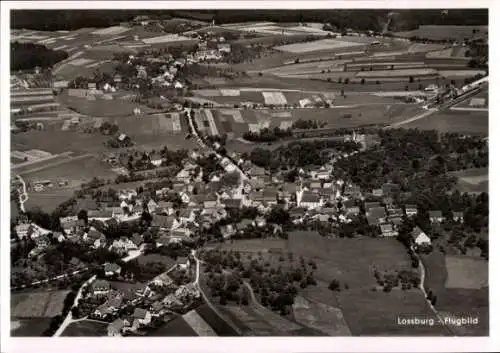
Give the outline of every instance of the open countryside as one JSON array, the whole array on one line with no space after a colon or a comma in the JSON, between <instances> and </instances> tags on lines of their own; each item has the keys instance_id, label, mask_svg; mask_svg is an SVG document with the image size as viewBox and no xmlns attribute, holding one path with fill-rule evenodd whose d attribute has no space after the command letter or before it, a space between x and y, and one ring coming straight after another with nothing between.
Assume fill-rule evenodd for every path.
<instances>
[{"instance_id":1,"label":"open countryside","mask_svg":"<svg viewBox=\"0 0 500 353\"><path fill-rule=\"evenodd\" d=\"M461 9L439 10L283 10L49 10L50 16L37 10L13 10L11 24L11 154L11 335L21 337L76 337L379 336L489 336L489 122L488 11ZM418 315L432 320L436 324L408 325L400 320Z\"/></svg>"}]
</instances>

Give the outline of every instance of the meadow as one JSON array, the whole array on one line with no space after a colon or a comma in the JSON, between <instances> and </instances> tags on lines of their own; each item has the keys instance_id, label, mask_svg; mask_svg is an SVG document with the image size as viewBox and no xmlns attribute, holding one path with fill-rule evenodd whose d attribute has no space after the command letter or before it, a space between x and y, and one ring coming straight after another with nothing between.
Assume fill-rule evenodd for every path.
<instances>
[{"instance_id":1,"label":"meadow","mask_svg":"<svg viewBox=\"0 0 500 353\"><path fill-rule=\"evenodd\" d=\"M88 320L81 321L75 322L67 326L67 328L62 332L61 337L98 337L107 336L107 329L108 323Z\"/></svg>"}]
</instances>

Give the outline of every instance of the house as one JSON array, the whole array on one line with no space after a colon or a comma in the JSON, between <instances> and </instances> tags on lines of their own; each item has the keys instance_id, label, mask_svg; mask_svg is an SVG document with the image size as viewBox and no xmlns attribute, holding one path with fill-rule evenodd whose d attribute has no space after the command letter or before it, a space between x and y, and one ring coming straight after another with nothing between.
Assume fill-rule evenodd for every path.
<instances>
[{"instance_id":1,"label":"house","mask_svg":"<svg viewBox=\"0 0 500 353\"><path fill-rule=\"evenodd\" d=\"M185 169L182 169L176 176L176 180L180 182L184 183L189 181L191 174L190 176L190 171Z\"/></svg>"},{"instance_id":2,"label":"house","mask_svg":"<svg viewBox=\"0 0 500 353\"><path fill-rule=\"evenodd\" d=\"M214 194L206 194L203 201L203 206L206 208L215 208L217 205L217 196Z\"/></svg>"},{"instance_id":3,"label":"house","mask_svg":"<svg viewBox=\"0 0 500 353\"><path fill-rule=\"evenodd\" d=\"M178 257L176 261L177 268L184 271L188 270L190 265L190 261L188 257Z\"/></svg>"},{"instance_id":4,"label":"house","mask_svg":"<svg viewBox=\"0 0 500 353\"><path fill-rule=\"evenodd\" d=\"M387 195L388 196L395 192L399 192L400 188L401 187L397 184L391 183L386 183L381 186L383 193L383 195Z\"/></svg>"},{"instance_id":5,"label":"house","mask_svg":"<svg viewBox=\"0 0 500 353\"><path fill-rule=\"evenodd\" d=\"M343 207L347 215L357 215L360 213L360 209L359 206L357 206L355 201L351 199L352 200L348 200L343 203Z\"/></svg>"},{"instance_id":6,"label":"house","mask_svg":"<svg viewBox=\"0 0 500 353\"><path fill-rule=\"evenodd\" d=\"M168 308L172 309L176 307L181 307L183 306L182 302L177 299L174 294L168 294L162 301L162 303Z\"/></svg>"},{"instance_id":7,"label":"house","mask_svg":"<svg viewBox=\"0 0 500 353\"><path fill-rule=\"evenodd\" d=\"M391 216L397 216L402 217L403 215L404 214L402 209L400 208L390 208L392 209L388 209L388 214Z\"/></svg>"},{"instance_id":8,"label":"house","mask_svg":"<svg viewBox=\"0 0 500 353\"><path fill-rule=\"evenodd\" d=\"M238 199L228 198L223 201L224 206L228 209L241 208L242 204L242 199Z\"/></svg>"},{"instance_id":9,"label":"house","mask_svg":"<svg viewBox=\"0 0 500 353\"><path fill-rule=\"evenodd\" d=\"M70 216L68 217L60 217L59 220L60 220L60 224L66 235L73 235L76 231L78 227L78 220L77 216ZM16 230L21 239L22 237L23 236L19 235L19 231L16 226ZM26 226L26 233L28 228Z\"/></svg>"},{"instance_id":10,"label":"house","mask_svg":"<svg viewBox=\"0 0 500 353\"><path fill-rule=\"evenodd\" d=\"M112 218L113 217L113 213L109 210L89 210L88 213L88 218L89 222L93 220L100 221L106 221Z\"/></svg>"},{"instance_id":11,"label":"house","mask_svg":"<svg viewBox=\"0 0 500 353\"><path fill-rule=\"evenodd\" d=\"M167 272L163 272L163 273L155 277L150 283L155 285L158 286L170 287L175 286L174 281L168 276Z\"/></svg>"},{"instance_id":12,"label":"house","mask_svg":"<svg viewBox=\"0 0 500 353\"><path fill-rule=\"evenodd\" d=\"M433 211L429 211L429 218L431 223L439 223L443 222L444 218L442 214L442 211L438 210L431 210Z\"/></svg>"},{"instance_id":13,"label":"house","mask_svg":"<svg viewBox=\"0 0 500 353\"><path fill-rule=\"evenodd\" d=\"M308 192L303 192L303 191L297 193L297 205L300 207L304 207L310 209L316 208L321 206L321 200L320 196L316 193Z\"/></svg>"},{"instance_id":14,"label":"house","mask_svg":"<svg viewBox=\"0 0 500 353\"><path fill-rule=\"evenodd\" d=\"M93 248L97 249L98 248L105 247L107 243L107 241L106 236L102 233L93 228L91 228L87 234L86 238L86 242L90 244Z\"/></svg>"},{"instance_id":15,"label":"house","mask_svg":"<svg viewBox=\"0 0 500 353\"><path fill-rule=\"evenodd\" d=\"M344 190L344 195L350 198L360 199L362 196L361 189L359 186L353 185L351 186L346 186Z\"/></svg>"},{"instance_id":16,"label":"house","mask_svg":"<svg viewBox=\"0 0 500 353\"><path fill-rule=\"evenodd\" d=\"M178 228L181 224L180 220L173 216L167 216L154 214L152 222L152 227L156 227L160 229L161 230L169 230Z\"/></svg>"},{"instance_id":17,"label":"house","mask_svg":"<svg viewBox=\"0 0 500 353\"><path fill-rule=\"evenodd\" d=\"M415 227L411 234L415 244L418 246L427 246L431 245L431 241L429 237L417 226L418 227Z\"/></svg>"},{"instance_id":18,"label":"house","mask_svg":"<svg viewBox=\"0 0 500 353\"><path fill-rule=\"evenodd\" d=\"M408 217L414 216L417 215L418 211L417 210L417 206L413 204L409 204L405 205L405 212Z\"/></svg>"},{"instance_id":19,"label":"house","mask_svg":"<svg viewBox=\"0 0 500 353\"><path fill-rule=\"evenodd\" d=\"M120 239L115 240L111 246L111 249L117 252L122 253L126 253L132 250L137 250L137 247L132 240L125 237L120 237Z\"/></svg>"},{"instance_id":20,"label":"house","mask_svg":"<svg viewBox=\"0 0 500 353\"><path fill-rule=\"evenodd\" d=\"M92 291L92 295L97 296L101 296L106 295L110 292L111 288L109 282L105 280L96 280L96 281L92 283L91 289Z\"/></svg>"},{"instance_id":21,"label":"house","mask_svg":"<svg viewBox=\"0 0 500 353\"><path fill-rule=\"evenodd\" d=\"M108 325L107 330L108 337L112 337L121 336L123 328L129 325L126 325L126 321L122 319L119 318L114 321Z\"/></svg>"},{"instance_id":22,"label":"house","mask_svg":"<svg viewBox=\"0 0 500 353\"><path fill-rule=\"evenodd\" d=\"M120 201L126 200L130 200L135 197L137 197L137 193L136 190L130 189L119 190L119 194L118 196Z\"/></svg>"},{"instance_id":23,"label":"house","mask_svg":"<svg viewBox=\"0 0 500 353\"><path fill-rule=\"evenodd\" d=\"M308 208L300 207L293 207L289 212L290 217L295 223L302 220L305 215L306 215L307 209Z\"/></svg>"},{"instance_id":24,"label":"house","mask_svg":"<svg viewBox=\"0 0 500 353\"><path fill-rule=\"evenodd\" d=\"M228 225L222 226L220 228L221 233L224 239L228 239L233 235L237 232L236 231L233 226L234 225L229 224Z\"/></svg>"},{"instance_id":25,"label":"house","mask_svg":"<svg viewBox=\"0 0 500 353\"><path fill-rule=\"evenodd\" d=\"M463 223L464 217L464 216L463 212L459 211L453 211L452 214L453 219L456 223L457 222Z\"/></svg>"},{"instance_id":26,"label":"house","mask_svg":"<svg viewBox=\"0 0 500 353\"><path fill-rule=\"evenodd\" d=\"M255 219L255 223L257 227L264 227L267 223L265 218L261 216L260 216Z\"/></svg>"},{"instance_id":27,"label":"house","mask_svg":"<svg viewBox=\"0 0 500 353\"><path fill-rule=\"evenodd\" d=\"M184 208L180 210L178 216L180 220L180 222L185 223L189 222L193 222L195 219L195 214L193 210L188 208Z\"/></svg>"},{"instance_id":28,"label":"house","mask_svg":"<svg viewBox=\"0 0 500 353\"><path fill-rule=\"evenodd\" d=\"M231 45L227 43L220 43L216 45L219 52L224 53L230 53L231 51Z\"/></svg>"},{"instance_id":29,"label":"house","mask_svg":"<svg viewBox=\"0 0 500 353\"><path fill-rule=\"evenodd\" d=\"M150 213L154 213L156 209L158 206L158 204L152 199L150 199L147 204L147 208L149 212Z\"/></svg>"},{"instance_id":30,"label":"house","mask_svg":"<svg viewBox=\"0 0 500 353\"><path fill-rule=\"evenodd\" d=\"M241 232L248 228L249 227L254 225L254 223L252 220L248 219L244 219L242 220L236 224L236 229Z\"/></svg>"},{"instance_id":31,"label":"house","mask_svg":"<svg viewBox=\"0 0 500 353\"><path fill-rule=\"evenodd\" d=\"M366 202L365 201L364 206L365 211L367 211L371 208L378 207L380 207L380 203L378 202Z\"/></svg>"},{"instance_id":32,"label":"house","mask_svg":"<svg viewBox=\"0 0 500 353\"><path fill-rule=\"evenodd\" d=\"M391 209L394 208L394 201L393 197L389 196L383 198L383 202L387 209Z\"/></svg>"},{"instance_id":33,"label":"house","mask_svg":"<svg viewBox=\"0 0 500 353\"><path fill-rule=\"evenodd\" d=\"M114 263L105 263L104 266L104 272L106 277L115 275L119 275L121 272L121 268L118 264Z\"/></svg>"},{"instance_id":34,"label":"house","mask_svg":"<svg viewBox=\"0 0 500 353\"><path fill-rule=\"evenodd\" d=\"M162 162L162 158L160 154L156 153L150 156L150 160L151 164L152 164L156 167L157 167L161 166Z\"/></svg>"},{"instance_id":35,"label":"house","mask_svg":"<svg viewBox=\"0 0 500 353\"><path fill-rule=\"evenodd\" d=\"M134 233L132 236L131 240L138 249L143 243L143 239L141 235L137 233Z\"/></svg>"},{"instance_id":36,"label":"house","mask_svg":"<svg viewBox=\"0 0 500 353\"><path fill-rule=\"evenodd\" d=\"M309 188L310 190L314 190L316 191L322 187L321 184L321 182L311 182Z\"/></svg>"},{"instance_id":37,"label":"house","mask_svg":"<svg viewBox=\"0 0 500 353\"><path fill-rule=\"evenodd\" d=\"M248 172L248 173L252 179L254 178L258 178L265 177L266 175L266 171L264 168L253 165Z\"/></svg>"},{"instance_id":38,"label":"house","mask_svg":"<svg viewBox=\"0 0 500 353\"><path fill-rule=\"evenodd\" d=\"M373 189L372 191L372 195L376 197L382 197L383 195L383 190L380 188L376 189Z\"/></svg>"},{"instance_id":39,"label":"house","mask_svg":"<svg viewBox=\"0 0 500 353\"><path fill-rule=\"evenodd\" d=\"M30 228L30 224L28 223L23 223L16 225L15 229L17 234L20 239L26 238L28 235Z\"/></svg>"},{"instance_id":40,"label":"house","mask_svg":"<svg viewBox=\"0 0 500 353\"><path fill-rule=\"evenodd\" d=\"M159 201L155 209L156 214L169 215L171 215L175 213L175 211L173 207L173 203L171 202L163 201Z\"/></svg>"},{"instance_id":41,"label":"house","mask_svg":"<svg viewBox=\"0 0 500 353\"><path fill-rule=\"evenodd\" d=\"M194 298L199 298L200 294L193 283L189 283L189 284L181 286L176 290L174 294L176 298L177 298L184 301L184 300Z\"/></svg>"},{"instance_id":42,"label":"house","mask_svg":"<svg viewBox=\"0 0 500 353\"><path fill-rule=\"evenodd\" d=\"M397 215L392 215L388 217L387 220L389 223L393 224L393 225L397 230L403 224L403 220L401 216Z\"/></svg>"},{"instance_id":43,"label":"house","mask_svg":"<svg viewBox=\"0 0 500 353\"><path fill-rule=\"evenodd\" d=\"M148 325L151 321L151 313L147 310L140 308L135 308L134 312L132 316L134 320L138 320L138 323L142 325Z\"/></svg>"},{"instance_id":44,"label":"house","mask_svg":"<svg viewBox=\"0 0 500 353\"><path fill-rule=\"evenodd\" d=\"M94 316L98 318L106 318L111 315L112 316L114 316L119 310L123 302L123 299L121 295L117 295L98 307L93 313L93 317Z\"/></svg>"},{"instance_id":45,"label":"house","mask_svg":"<svg viewBox=\"0 0 500 353\"><path fill-rule=\"evenodd\" d=\"M392 224L381 224L380 226L380 230L383 237L394 237L398 235L398 234L397 230L395 230Z\"/></svg>"},{"instance_id":46,"label":"house","mask_svg":"<svg viewBox=\"0 0 500 353\"><path fill-rule=\"evenodd\" d=\"M380 224L385 222L387 216L386 211L384 207L378 206L380 207L374 207L367 210L367 216L373 217L373 218L377 219Z\"/></svg>"}]
</instances>

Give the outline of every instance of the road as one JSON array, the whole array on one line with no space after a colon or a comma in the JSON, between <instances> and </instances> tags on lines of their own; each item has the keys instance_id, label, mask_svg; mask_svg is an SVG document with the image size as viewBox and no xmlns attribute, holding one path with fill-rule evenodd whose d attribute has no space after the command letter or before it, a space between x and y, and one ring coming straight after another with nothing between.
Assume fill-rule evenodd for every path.
<instances>
[{"instance_id":1,"label":"road","mask_svg":"<svg viewBox=\"0 0 500 353\"><path fill-rule=\"evenodd\" d=\"M28 201L29 198L28 195L26 188L26 184L25 182L20 175L16 175L17 179L21 182L23 188L22 192L23 193L19 192L19 205L20 209L24 214L25 212L25 210L24 203Z\"/></svg>"},{"instance_id":2,"label":"road","mask_svg":"<svg viewBox=\"0 0 500 353\"><path fill-rule=\"evenodd\" d=\"M53 337L59 337L66 328L66 327L72 323L77 321L81 321L82 319L73 320L72 313L71 309L77 306L78 302L81 298L82 296L83 290L95 280L97 276L95 275L94 275L84 283L83 283L78 292L74 300L73 304L68 313L62 324L54 334Z\"/></svg>"},{"instance_id":3,"label":"road","mask_svg":"<svg viewBox=\"0 0 500 353\"><path fill-rule=\"evenodd\" d=\"M224 318L224 317L219 311L212 303L206 295L199 284L200 272L200 264L201 260L198 258L195 250L192 250L192 254L195 260L196 264L196 275L195 280L193 283L198 291L200 292L202 297L204 301L217 316L229 325L230 325L233 330L241 337L242 333L240 329L234 325L231 321Z\"/></svg>"},{"instance_id":4,"label":"road","mask_svg":"<svg viewBox=\"0 0 500 353\"><path fill-rule=\"evenodd\" d=\"M431 115L437 111L439 110L437 109L432 109L425 111L425 112L415 116L396 123L390 125L384 128L385 129L389 129L399 127L399 126L407 124L411 122L419 120Z\"/></svg>"}]
</instances>

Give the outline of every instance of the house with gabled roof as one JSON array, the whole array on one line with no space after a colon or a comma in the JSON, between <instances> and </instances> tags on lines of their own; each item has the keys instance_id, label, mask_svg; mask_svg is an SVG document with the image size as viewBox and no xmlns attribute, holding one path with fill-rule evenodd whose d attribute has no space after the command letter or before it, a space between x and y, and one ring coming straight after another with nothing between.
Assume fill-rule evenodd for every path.
<instances>
[{"instance_id":1,"label":"house with gabled roof","mask_svg":"<svg viewBox=\"0 0 500 353\"><path fill-rule=\"evenodd\" d=\"M444 217L443 216L442 211L438 210L433 210L429 211L429 218L430 222L434 224L436 223L440 223L444 221Z\"/></svg>"},{"instance_id":2,"label":"house with gabled roof","mask_svg":"<svg viewBox=\"0 0 500 353\"><path fill-rule=\"evenodd\" d=\"M427 246L431 245L431 239L424 233L420 227L416 226L412 232L411 235L415 244L418 246Z\"/></svg>"},{"instance_id":3,"label":"house with gabled roof","mask_svg":"<svg viewBox=\"0 0 500 353\"><path fill-rule=\"evenodd\" d=\"M178 211L178 216L180 220L181 223L193 222L195 219L195 214L193 210L189 208L183 208Z\"/></svg>"},{"instance_id":4,"label":"house with gabled roof","mask_svg":"<svg viewBox=\"0 0 500 353\"><path fill-rule=\"evenodd\" d=\"M147 204L147 208L149 213L153 213L155 212L158 205L153 199L150 199Z\"/></svg>"},{"instance_id":5,"label":"house with gabled roof","mask_svg":"<svg viewBox=\"0 0 500 353\"><path fill-rule=\"evenodd\" d=\"M415 204L406 204L405 207L405 214L409 217L417 215L418 212L417 207Z\"/></svg>"},{"instance_id":6,"label":"house with gabled roof","mask_svg":"<svg viewBox=\"0 0 500 353\"><path fill-rule=\"evenodd\" d=\"M156 214L167 215L171 215L175 213L174 207L172 202L166 201L158 201L157 205L155 210Z\"/></svg>"},{"instance_id":7,"label":"house with gabled roof","mask_svg":"<svg viewBox=\"0 0 500 353\"><path fill-rule=\"evenodd\" d=\"M463 223L464 217L464 213L461 211L453 211L452 213L453 221Z\"/></svg>"},{"instance_id":8,"label":"house with gabled roof","mask_svg":"<svg viewBox=\"0 0 500 353\"><path fill-rule=\"evenodd\" d=\"M91 286L91 292L93 296L102 296L106 295L110 292L111 288L109 281L97 279L99 280L94 281Z\"/></svg>"},{"instance_id":9,"label":"house with gabled roof","mask_svg":"<svg viewBox=\"0 0 500 353\"><path fill-rule=\"evenodd\" d=\"M137 319L140 325L148 325L151 321L151 314L148 310L140 308L135 308L134 312L132 316L134 320Z\"/></svg>"},{"instance_id":10,"label":"house with gabled roof","mask_svg":"<svg viewBox=\"0 0 500 353\"><path fill-rule=\"evenodd\" d=\"M396 237L398 234L397 230L395 230L392 224L388 223L384 224L380 224L380 230L383 237Z\"/></svg>"},{"instance_id":11,"label":"house with gabled roof","mask_svg":"<svg viewBox=\"0 0 500 353\"><path fill-rule=\"evenodd\" d=\"M380 225L386 221L386 218L387 216L385 208L381 206L377 206L379 207L374 207L367 210L367 213L366 211L367 216L373 217L377 219Z\"/></svg>"},{"instance_id":12,"label":"house with gabled roof","mask_svg":"<svg viewBox=\"0 0 500 353\"><path fill-rule=\"evenodd\" d=\"M320 196L316 193L304 191L302 192L298 192L297 195L297 205L300 207L305 207L309 209L320 207L322 204Z\"/></svg>"},{"instance_id":13,"label":"house with gabled roof","mask_svg":"<svg viewBox=\"0 0 500 353\"><path fill-rule=\"evenodd\" d=\"M343 207L346 215L357 215L360 213L360 209L355 200L351 199L350 199L343 202Z\"/></svg>"},{"instance_id":14,"label":"house with gabled roof","mask_svg":"<svg viewBox=\"0 0 500 353\"><path fill-rule=\"evenodd\" d=\"M104 267L105 276L109 276L118 275L121 273L121 268L118 264L114 263L106 263L105 262Z\"/></svg>"},{"instance_id":15,"label":"house with gabled roof","mask_svg":"<svg viewBox=\"0 0 500 353\"><path fill-rule=\"evenodd\" d=\"M173 216L167 216L154 214L151 226L154 227L158 228L161 230L168 230L175 229L181 226L181 222L177 218Z\"/></svg>"}]
</instances>

